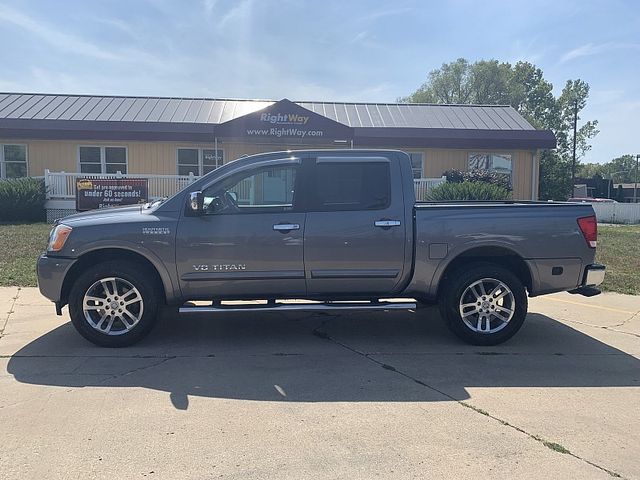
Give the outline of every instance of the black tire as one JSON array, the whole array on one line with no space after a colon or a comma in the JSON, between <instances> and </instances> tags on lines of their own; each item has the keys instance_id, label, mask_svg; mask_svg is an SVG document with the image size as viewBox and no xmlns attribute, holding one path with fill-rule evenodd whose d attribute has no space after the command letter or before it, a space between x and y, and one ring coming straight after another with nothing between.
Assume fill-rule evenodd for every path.
<instances>
[{"instance_id":1,"label":"black tire","mask_svg":"<svg viewBox=\"0 0 640 480\"><path fill-rule=\"evenodd\" d=\"M462 269L458 269L448 274L442 289L439 300L439 306L441 315L451 331L461 339L470 344L484 346L496 345L505 342L518 332L524 322L527 312L527 296L525 288L519 278L510 271L496 264L475 262ZM467 289L482 279L494 279L506 285L513 295L513 304L506 307L513 310L513 314L507 322L503 322L493 315L493 320L479 320L481 326L492 325L500 326L501 330L482 332L475 330L464 321L460 309L460 305L468 301L470 293ZM472 315L468 321L472 322L479 317ZM467 307L471 311L477 307ZM493 308L499 307L495 303L495 307L487 306ZM466 301L462 299L464 293ZM482 302L482 297L478 300Z\"/></svg>"},{"instance_id":2,"label":"black tire","mask_svg":"<svg viewBox=\"0 0 640 480\"><path fill-rule=\"evenodd\" d=\"M156 323L160 298L159 294L161 286L157 280L156 274L144 265L135 262L115 261L109 261L91 266L78 276L71 289L69 297L69 310L71 321L78 332L85 338L96 345L104 347L124 347L132 345L144 338L151 330ZM127 332L124 321L115 312L114 319L114 334L104 333L91 325L85 315L83 304L85 295L99 280L114 277L123 280L122 284L128 283L138 290L132 294L140 296L143 301L133 304L131 308L136 309L138 314L143 309L136 324L131 318L127 317L127 321L133 324ZM107 310L98 310L89 314L92 319L91 314L100 316ZM118 333L118 325L123 333ZM125 301L125 295L119 298Z\"/></svg>"}]
</instances>

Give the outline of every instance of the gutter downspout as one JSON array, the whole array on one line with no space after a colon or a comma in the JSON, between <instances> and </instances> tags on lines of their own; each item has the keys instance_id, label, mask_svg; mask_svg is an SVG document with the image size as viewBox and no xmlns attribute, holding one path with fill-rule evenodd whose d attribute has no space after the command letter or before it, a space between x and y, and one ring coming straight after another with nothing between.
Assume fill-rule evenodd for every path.
<instances>
[{"instance_id":1,"label":"gutter downspout","mask_svg":"<svg viewBox=\"0 0 640 480\"><path fill-rule=\"evenodd\" d=\"M538 200L538 184L539 178L538 180L539 172L538 163L539 153L539 149L535 149L537 150L532 151L532 168L531 191L531 200Z\"/></svg>"}]
</instances>

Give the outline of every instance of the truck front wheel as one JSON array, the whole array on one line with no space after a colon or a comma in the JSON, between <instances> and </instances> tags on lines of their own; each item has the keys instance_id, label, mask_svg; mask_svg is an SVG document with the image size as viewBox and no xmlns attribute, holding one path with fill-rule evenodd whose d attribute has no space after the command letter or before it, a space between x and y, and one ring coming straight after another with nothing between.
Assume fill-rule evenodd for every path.
<instances>
[{"instance_id":1,"label":"truck front wheel","mask_svg":"<svg viewBox=\"0 0 640 480\"><path fill-rule=\"evenodd\" d=\"M441 314L450 329L460 338L469 344L486 346L499 344L509 339L521 328L527 313L527 297L524 285L512 272L498 265L487 263L474 263L463 270L459 269L451 273L445 281L443 292L439 302Z\"/></svg>"},{"instance_id":2,"label":"truck front wheel","mask_svg":"<svg viewBox=\"0 0 640 480\"><path fill-rule=\"evenodd\" d=\"M94 344L105 347L124 347L136 343L149 333L156 321L159 303L154 273L144 266L120 261L108 261L91 267L79 275L71 289L69 297L69 310L72 323L79 333Z\"/></svg>"}]
</instances>

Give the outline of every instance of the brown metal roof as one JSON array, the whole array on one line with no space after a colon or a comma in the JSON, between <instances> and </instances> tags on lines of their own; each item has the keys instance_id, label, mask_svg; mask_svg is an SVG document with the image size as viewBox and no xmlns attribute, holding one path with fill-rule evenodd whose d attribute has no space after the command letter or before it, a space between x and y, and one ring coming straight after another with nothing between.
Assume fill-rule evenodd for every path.
<instances>
[{"instance_id":1,"label":"brown metal roof","mask_svg":"<svg viewBox=\"0 0 640 480\"><path fill-rule=\"evenodd\" d=\"M199 98L102 96L17 93L0 93L0 119L122 122L220 124L262 109L276 102L268 100L239 100ZM297 105L353 128L409 128L517 131L536 130L516 110L508 106L408 104L374 103L319 102L297 101Z\"/></svg>"}]
</instances>

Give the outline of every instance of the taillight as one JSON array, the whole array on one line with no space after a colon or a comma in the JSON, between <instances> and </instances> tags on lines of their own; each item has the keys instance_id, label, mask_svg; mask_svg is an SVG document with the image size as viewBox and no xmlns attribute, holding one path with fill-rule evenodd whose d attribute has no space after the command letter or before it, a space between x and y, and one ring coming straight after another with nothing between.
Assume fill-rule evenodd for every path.
<instances>
[{"instance_id":1,"label":"taillight","mask_svg":"<svg viewBox=\"0 0 640 480\"><path fill-rule=\"evenodd\" d=\"M589 247L596 248L597 242L597 221L595 215L590 215L592 216L578 218L577 221L580 229Z\"/></svg>"}]
</instances>

